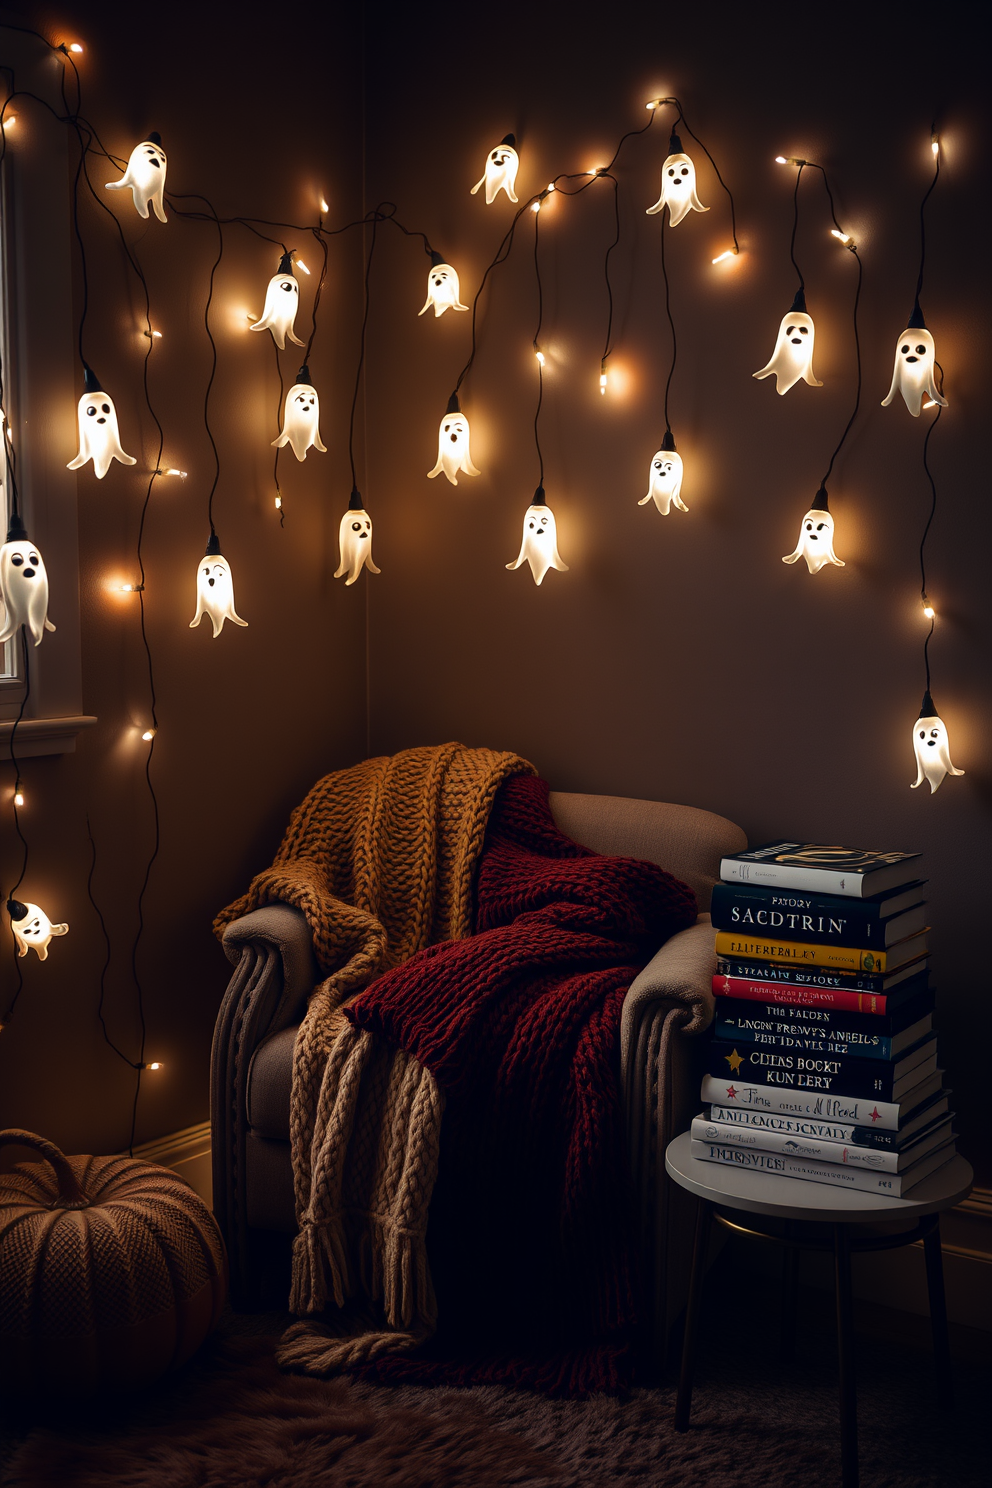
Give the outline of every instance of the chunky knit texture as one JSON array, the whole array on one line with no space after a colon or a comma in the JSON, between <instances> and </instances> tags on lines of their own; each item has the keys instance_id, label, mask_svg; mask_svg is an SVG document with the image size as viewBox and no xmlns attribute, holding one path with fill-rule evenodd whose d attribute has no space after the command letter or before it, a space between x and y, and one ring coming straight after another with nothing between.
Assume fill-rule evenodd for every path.
<instances>
[{"instance_id":1,"label":"chunky knit texture","mask_svg":"<svg viewBox=\"0 0 992 1488\"><path fill-rule=\"evenodd\" d=\"M435 1303L425 1246L428 1202L434 1185L443 1099L432 1076L415 1057L373 1038L344 1019L343 1008L375 975L439 940L456 941L472 930L474 876L493 799L507 776L534 768L516 755L449 744L372 759L322 778L295 812L273 866L255 877L247 893L217 916L215 931L262 905L284 901L302 910L312 930L315 955L325 978L314 991L294 1050L291 1132L298 1234L294 1247L291 1310L306 1317L319 1313L332 1301L348 1320L333 1348L335 1369L347 1368L386 1349L411 1348L434 1330ZM286 1340L281 1362L304 1370L316 1367L314 1343L302 1326ZM318 1363L326 1364L327 1349L321 1344Z\"/></svg>"},{"instance_id":2,"label":"chunky knit texture","mask_svg":"<svg viewBox=\"0 0 992 1488\"><path fill-rule=\"evenodd\" d=\"M629 1344L638 1320L618 1073L619 1022L624 993L641 967L668 937L696 921L693 891L651 863L596 855L560 834L550 815L546 782L520 775L504 783L493 810L478 877L476 935L430 948L375 981L345 1012L349 1022L404 1051L432 1074L445 1099L439 1179L431 1205L430 1256L439 1302L438 1340L414 1359L389 1350L364 1372L379 1378L452 1383L508 1382L571 1396L622 1386L628 1376Z\"/></svg>"}]
</instances>

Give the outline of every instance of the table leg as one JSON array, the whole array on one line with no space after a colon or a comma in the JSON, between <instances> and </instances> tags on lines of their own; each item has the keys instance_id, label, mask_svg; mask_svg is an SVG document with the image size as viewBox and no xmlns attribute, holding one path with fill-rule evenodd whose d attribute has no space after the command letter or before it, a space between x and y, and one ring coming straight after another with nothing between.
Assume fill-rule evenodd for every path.
<instances>
[{"instance_id":1,"label":"table leg","mask_svg":"<svg viewBox=\"0 0 992 1488\"><path fill-rule=\"evenodd\" d=\"M940 1236L939 1221L924 1238L924 1244L935 1367L937 1380L937 1399L942 1408L948 1410L953 1409L953 1390Z\"/></svg>"},{"instance_id":2,"label":"table leg","mask_svg":"<svg viewBox=\"0 0 992 1488\"><path fill-rule=\"evenodd\" d=\"M783 1247L783 1269L781 1311L781 1354L786 1361L792 1361L795 1357L797 1285L799 1257L798 1246L786 1243ZM784 1231L784 1237L787 1241L791 1238L791 1225L786 1221Z\"/></svg>"},{"instance_id":3,"label":"table leg","mask_svg":"<svg viewBox=\"0 0 992 1488\"><path fill-rule=\"evenodd\" d=\"M697 1202L697 1214L689 1293L686 1314L681 1365L675 1412L675 1430L681 1432L688 1431L691 1402L693 1373L699 1306L706 1263L710 1223L710 1205L700 1197Z\"/></svg>"},{"instance_id":4,"label":"table leg","mask_svg":"<svg viewBox=\"0 0 992 1488\"><path fill-rule=\"evenodd\" d=\"M835 1282L840 1408L842 1475L843 1488L858 1488L859 1476L857 1434L856 1385L854 1364L849 1235L845 1224L834 1224Z\"/></svg>"}]
</instances>

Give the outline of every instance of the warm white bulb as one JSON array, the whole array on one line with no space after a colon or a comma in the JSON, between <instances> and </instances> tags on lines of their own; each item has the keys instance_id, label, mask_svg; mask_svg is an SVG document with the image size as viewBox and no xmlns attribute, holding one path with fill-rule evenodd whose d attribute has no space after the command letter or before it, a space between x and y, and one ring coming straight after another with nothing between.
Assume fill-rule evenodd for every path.
<instances>
[{"instance_id":1,"label":"warm white bulb","mask_svg":"<svg viewBox=\"0 0 992 1488\"><path fill-rule=\"evenodd\" d=\"M541 207L540 200L537 200L532 203L531 208L532 212L539 213Z\"/></svg>"},{"instance_id":2,"label":"warm white bulb","mask_svg":"<svg viewBox=\"0 0 992 1488\"><path fill-rule=\"evenodd\" d=\"M311 272L301 258L296 257L294 261L297 267L301 269L309 276Z\"/></svg>"},{"instance_id":3,"label":"warm white bulb","mask_svg":"<svg viewBox=\"0 0 992 1488\"><path fill-rule=\"evenodd\" d=\"M607 388L607 374L605 371L600 373L599 386L601 394L604 396Z\"/></svg>"},{"instance_id":4,"label":"warm white bulb","mask_svg":"<svg viewBox=\"0 0 992 1488\"><path fill-rule=\"evenodd\" d=\"M658 106L658 100L651 100L646 105L646 109L649 111L654 111Z\"/></svg>"},{"instance_id":5,"label":"warm white bulb","mask_svg":"<svg viewBox=\"0 0 992 1488\"><path fill-rule=\"evenodd\" d=\"M173 476L185 479L187 475L186 471L174 467L170 467L164 472L168 476Z\"/></svg>"},{"instance_id":6,"label":"warm white bulb","mask_svg":"<svg viewBox=\"0 0 992 1488\"><path fill-rule=\"evenodd\" d=\"M327 213L329 210L329 205L325 199L321 198L319 203L320 209L322 213Z\"/></svg>"},{"instance_id":7,"label":"warm white bulb","mask_svg":"<svg viewBox=\"0 0 992 1488\"><path fill-rule=\"evenodd\" d=\"M126 583L120 586L122 593L131 593L136 592L137 586L129 583Z\"/></svg>"},{"instance_id":8,"label":"warm white bulb","mask_svg":"<svg viewBox=\"0 0 992 1488\"><path fill-rule=\"evenodd\" d=\"M538 349L535 353L536 358L540 366L544 368L545 362L545 356L543 352Z\"/></svg>"},{"instance_id":9,"label":"warm white bulb","mask_svg":"<svg viewBox=\"0 0 992 1488\"><path fill-rule=\"evenodd\" d=\"M152 338L157 339L162 339L162 333L156 330L151 332Z\"/></svg>"},{"instance_id":10,"label":"warm white bulb","mask_svg":"<svg viewBox=\"0 0 992 1488\"><path fill-rule=\"evenodd\" d=\"M143 741L150 742L154 737L156 733L156 729L150 728L142 732L141 737Z\"/></svg>"},{"instance_id":11,"label":"warm white bulb","mask_svg":"<svg viewBox=\"0 0 992 1488\"><path fill-rule=\"evenodd\" d=\"M788 158L779 155L775 157L776 163L783 164L788 163Z\"/></svg>"},{"instance_id":12,"label":"warm white bulb","mask_svg":"<svg viewBox=\"0 0 992 1488\"><path fill-rule=\"evenodd\" d=\"M712 264L716 265L736 255L737 250L733 248L726 250L716 257L712 259Z\"/></svg>"},{"instance_id":13,"label":"warm white bulb","mask_svg":"<svg viewBox=\"0 0 992 1488\"><path fill-rule=\"evenodd\" d=\"M935 158L939 153L939 141L935 138L933 138L931 144L932 153Z\"/></svg>"},{"instance_id":14,"label":"warm white bulb","mask_svg":"<svg viewBox=\"0 0 992 1488\"><path fill-rule=\"evenodd\" d=\"M81 54L84 49L82 45L78 43L70 43L68 50L76 54Z\"/></svg>"},{"instance_id":15,"label":"warm white bulb","mask_svg":"<svg viewBox=\"0 0 992 1488\"><path fill-rule=\"evenodd\" d=\"M8 115L3 120L3 128L6 129L13 127L16 123L16 116L12 115Z\"/></svg>"},{"instance_id":16,"label":"warm white bulb","mask_svg":"<svg viewBox=\"0 0 992 1488\"><path fill-rule=\"evenodd\" d=\"M19 808L23 807L25 798L23 792L19 788L15 790L14 797L14 804Z\"/></svg>"},{"instance_id":17,"label":"warm white bulb","mask_svg":"<svg viewBox=\"0 0 992 1488\"><path fill-rule=\"evenodd\" d=\"M937 406L936 400L930 398L922 403L922 407L925 411L931 409Z\"/></svg>"},{"instance_id":18,"label":"warm white bulb","mask_svg":"<svg viewBox=\"0 0 992 1488\"><path fill-rule=\"evenodd\" d=\"M829 232L840 242L846 246L850 245L853 241L851 235L845 233L833 227Z\"/></svg>"},{"instance_id":19,"label":"warm white bulb","mask_svg":"<svg viewBox=\"0 0 992 1488\"><path fill-rule=\"evenodd\" d=\"M145 1066L150 1070L155 1071L162 1069L162 1063L158 1061L154 1061L149 1063Z\"/></svg>"},{"instance_id":20,"label":"warm white bulb","mask_svg":"<svg viewBox=\"0 0 992 1488\"><path fill-rule=\"evenodd\" d=\"M281 495L276 495L274 499L275 508L280 511L282 507L282 500Z\"/></svg>"},{"instance_id":21,"label":"warm white bulb","mask_svg":"<svg viewBox=\"0 0 992 1488\"><path fill-rule=\"evenodd\" d=\"M928 600L925 600L923 604L923 612L926 618L931 620L935 618L935 610L932 605Z\"/></svg>"},{"instance_id":22,"label":"warm white bulb","mask_svg":"<svg viewBox=\"0 0 992 1488\"><path fill-rule=\"evenodd\" d=\"M556 190L556 186L553 181L548 184L547 189L548 192L552 192Z\"/></svg>"}]
</instances>

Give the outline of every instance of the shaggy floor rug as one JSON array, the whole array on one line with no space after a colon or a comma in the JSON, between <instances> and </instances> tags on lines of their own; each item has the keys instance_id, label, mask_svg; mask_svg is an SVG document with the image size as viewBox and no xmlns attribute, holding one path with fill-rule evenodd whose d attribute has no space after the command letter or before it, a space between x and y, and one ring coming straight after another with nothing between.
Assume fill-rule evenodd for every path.
<instances>
[{"instance_id":1,"label":"shaggy floor rug","mask_svg":"<svg viewBox=\"0 0 992 1488\"><path fill-rule=\"evenodd\" d=\"M672 1429L672 1383L634 1390L626 1397L563 1403L498 1387L466 1389L381 1386L280 1375L273 1364L273 1345L283 1319L230 1319L180 1377L124 1408L72 1418L6 1420L6 1467L1 1481L10 1488L441 1488L790 1488L835 1488L839 1483L836 1382L829 1326L807 1331L796 1363L785 1368L740 1307L717 1307L704 1329L712 1344L701 1353L691 1432L679 1437ZM862 1488L988 1488L990 1370L958 1368L956 1415L943 1420L933 1404L931 1363L927 1354L861 1339L858 1345Z\"/></svg>"}]
</instances>

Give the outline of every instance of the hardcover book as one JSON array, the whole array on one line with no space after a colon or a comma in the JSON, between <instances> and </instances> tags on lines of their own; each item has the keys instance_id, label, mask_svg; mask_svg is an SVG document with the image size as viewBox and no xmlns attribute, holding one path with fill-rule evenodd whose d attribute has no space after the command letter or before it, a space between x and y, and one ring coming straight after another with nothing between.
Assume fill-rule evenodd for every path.
<instances>
[{"instance_id":1,"label":"hardcover book","mask_svg":"<svg viewBox=\"0 0 992 1488\"><path fill-rule=\"evenodd\" d=\"M716 950L718 956L742 960L768 961L781 964L819 965L835 969L879 973L894 970L922 956L927 950L927 934L924 930L885 949L867 950L860 947L792 941L728 931L717 931Z\"/></svg>"},{"instance_id":2,"label":"hardcover book","mask_svg":"<svg viewBox=\"0 0 992 1488\"><path fill-rule=\"evenodd\" d=\"M690 1155L700 1160L718 1162L744 1169L806 1179L810 1181L857 1190L903 1197L924 1178L950 1160L956 1154L952 1140L919 1160L902 1174L872 1172L836 1163L825 1163L778 1154L747 1150L713 1143L690 1140Z\"/></svg>"},{"instance_id":3,"label":"hardcover book","mask_svg":"<svg viewBox=\"0 0 992 1488\"><path fill-rule=\"evenodd\" d=\"M836 944L880 951L924 929L926 922L926 907L922 899L922 884L916 889L881 900L862 901L833 896L803 894L799 891L746 885L717 884L712 891L710 914L714 928L754 936L772 935L815 944ZM881 916L877 911L880 904L901 903L906 898L912 902Z\"/></svg>"},{"instance_id":4,"label":"hardcover book","mask_svg":"<svg viewBox=\"0 0 992 1488\"><path fill-rule=\"evenodd\" d=\"M906 1114L896 1130L867 1127L823 1118L793 1116L772 1112L721 1104L711 1104L708 1113L710 1120L727 1125L748 1126L760 1131L775 1132L897 1151L949 1114L949 1100L946 1092L930 1096Z\"/></svg>"},{"instance_id":5,"label":"hardcover book","mask_svg":"<svg viewBox=\"0 0 992 1488\"><path fill-rule=\"evenodd\" d=\"M713 977L712 989L715 996L806 1008L845 1010L858 1014L891 1015L910 1002L917 1000L927 989L927 973L919 973L887 992L881 993L858 989L857 983L866 980L886 980L862 976L846 978L838 974L823 978L831 985L809 985L807 974L796 968L795 981L791 977L771 978L785 969L774 965L762 966L718 959L718 974Z\"/></svg>"},{"instance_id":6,"label":"hardcover book","mask_svg":"<svg viewBox=\"0 0 992 1488\"><path fill-rule=\"evenodd\" d=\"M721 879L731 882L798 888L809 891L858 898L874 896L904 885L917 878L921 853L865 851L846 847L779 841L722 858L720 868Z\"/></svg>"},{"instance_id":7,"label":"hardcover book","mask_svg":"<svg viewBox=\"0 0 992 1488\"><path fill-rule=\"evenodd\" d=\"M903 1120L926 1100L940 1094L944 1072L934 1069L895 1101L876 1100L872 1097L843 1096L817 1091L792 1089L761 1083L751 1083L708 1075L702 1079L701 1097L704 1104L727 1105L735 1109L832 1120L873 1129L898 1131Z\"/></svg>"},{"instance_id":8,"label":"hardcover book","mask_svg":"<svg viewBox=\"0 0 992 1488\"><path fill-rule=\"evenodd\" d=\"M895 1060L885 1061L840 1055L808 1054L798 1051L769 1049L741 1042L733 1043L715 1039L710 1043L708 1069L710 1074L800 1091L819 1091L828 1094L863 1097L875 1096L887 1101L895 1101L936 1066L936 1038L928 1038Z\"/></svg>"},{"instance_id":9,"label":"hardcover book","mask_svg":"<svg viewBox=\"0 0 992 1488\"><path fill-rule=\"evenodd\" d=\"M902 1020L899 1027L891 1027L897 1016L866 1019L863 1014L826 1011L822 1009L787 1011L772 1005L721 998L716 1006L715 1035L723 1040L744 1040L772 1048L799 1049L805 1052L822 1052L889 1061L914 1045L932 1031L932 1004L927 1008L915 1003L905 1005L913 1021Z\"/></svg>"},{"instance_id":10,"label":"hardcover book","mask_svg":"<svg viewBox=\"0 0 992 1488\"><path fill-rule=\"evenodd\" d=\"M736 1124L722 1124L700 1115L692 1121L691 1138L701 1141L777 1153L815 1161L837 1163L879 1172L902 1173L929 1152L943 1145L953 1137L950 1115L898 1150L883 1150L872 1145L860 1146L846 1142L788 1133L774 1132Z\"/></svg>"}]
</instances>

